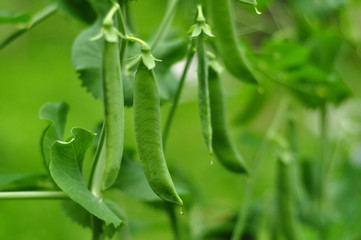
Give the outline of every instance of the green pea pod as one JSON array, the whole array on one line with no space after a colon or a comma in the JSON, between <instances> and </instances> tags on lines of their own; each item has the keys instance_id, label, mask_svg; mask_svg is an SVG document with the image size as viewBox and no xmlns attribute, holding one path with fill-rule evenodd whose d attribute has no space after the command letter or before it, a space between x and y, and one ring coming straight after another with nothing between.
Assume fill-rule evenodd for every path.
<instances>
[{"instance_id":1,"label":"green pea pod","mask_svg":"<svg viewBox=\"0 0 361 240\"><path fill-rule=\"evenodd\" d=\"M247 173L247 168L245 163L241 155L239 154L230 138L227 122L226 112L225 105L221 83L217 72L210 66L209 69L209 89L210 99L211 115L213 134L213 147L216 155L220 162L229 170L233 172L240 173Z\"/></svg>"},{"instance_id":2,"label":"green pea pod","mask_svg":"<svg viewBox=\"0 0 361 240\"><path fill-rule=\"evenodd\" d=\"M183 202L176 192L174 185L167 167L163 149L161 132L160 113L160 99L156 79L153 70L149 70L141 60L136 73L133 100L135 128L135 134L139 156L143 166L146 177L152 190L162 199L179 205L183 205Z\"/></svg>"},{"instance_id":3,"label":"green pea pod","mask_svg":"<svg viewBox=\"0 0 361 240\"><path fill-rule=\"evenodd\" d=\"M234 24L232 20L232 14L230 6L232 0L208 0L209 16L213 32L215 36L215 42L217 51L220 55L228 71L237 78L243 81L253 83L257 82L249 70L250 66L249 60L245 57L245 51L244 47L240 45L235 33L235 28Z\"/></svg>"},{"instance_id":4,"label":"green pea pod","mask_svg":"<svg viewBox=\"0 0 361 240\"><path fill-rule=\"evenodd\" d=\"M199 111L201 122L202 131L209 153L213 156L212 139L212 133L211 116L209 95L208 82L208 60L206 48L205 38L204 34L200 34L197 38L198 43L197 44L198 71L198 97Z\"/></svg>"},{"instance_id":5,"label":"green pea pod","mask_svg":"<svg viewBox=\"0 0 361 240\"><path fill-rule=\"evenodd\" d=\"M120 66L120 62L118 42L110 42L105 40L103 56L103 83L104 101L105 123L105 131L106 137L105 141L106 149L106 162L104 176L104 189L109 188L115 181L119 172L123 152L124 138L124 102Z\"/></svg>"}]
</instances>

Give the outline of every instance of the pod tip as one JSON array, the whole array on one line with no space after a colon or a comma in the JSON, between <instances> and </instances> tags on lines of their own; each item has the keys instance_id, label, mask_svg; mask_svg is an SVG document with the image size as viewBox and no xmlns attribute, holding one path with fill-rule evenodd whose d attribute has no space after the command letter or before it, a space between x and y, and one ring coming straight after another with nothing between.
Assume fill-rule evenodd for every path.
<instances>
[{"instance_id":1,"label":"pod tip","mask_svg":"<svg viewBox=\"0 0 361 240\"><path fill-rule=\"evenodd\" d=\"M184 215L183 208L184 207L180 207L180 214L183 215Z\"/></svg>"}]
</instances>

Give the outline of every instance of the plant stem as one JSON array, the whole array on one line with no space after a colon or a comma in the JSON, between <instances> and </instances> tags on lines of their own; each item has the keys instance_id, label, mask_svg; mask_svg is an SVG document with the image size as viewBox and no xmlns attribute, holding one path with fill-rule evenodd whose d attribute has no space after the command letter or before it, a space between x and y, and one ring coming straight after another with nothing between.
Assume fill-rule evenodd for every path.
<instances>
[{"instance_id":1,"label":"plant stem","mask_svg":"<svg viewBox=\"0 0 361 240\"><path fill-rule=\"evenodd\" d=\"M120 32L125 36L126 36L126 30L125 23L123 15L122 9L119 9L117 12L117 26ZM120 42L120 61L122 69L125 61L125 56L126 52L127 42L125 39L121 39ZM125 3L124 3L119 6L124 7L125 7Z\"/></svg>"},{"instance_id":2,"label":"plant stem","mask_svg":"<svg viewBox=\"0 0 361 240\"><path fill-rule=\"evenodd\" d=\"M324 208L324 203L326 170L326 165L328 156L327 129L327 107L326 102L325 104L321 106L320 113L320 149L319 169L318 173L319 177L318 181L319 191L318 205L320 225L319 229L320 231L319 233L321 237L321 239L327 239L327 235L325 223Z\"/></svg>"},{"instance_id":3,"label":"plant stem","mask_svg":"<svg viewBox=\"0 0 361 240\"><path fill-rule=\"evenodd\" d=\"M179 103L180 97L184 84L189 67L193 57L195 53L193 49L194 45L194 40L190 45L187 53L186 62L185 66L176 91L172 106L169 113L166 123L163 133L163 147L165 150L167 139L172 121L177 107Z\"/></svg>"},{"instance_id":4,"label":"plant stem","mask_svg":"<svg viewBox=\"0 0 361 240\"><path fill-rule=\"evenodd\" d=\"M283 120L284 114L287 108L288 102L288 98L284 98L279 105L276 113L271 124L267 131L265 136L262 141L258 151L255 156L252 168L252 175L250 179L248 179L246 190L243 202L239 211L235 227L233 231L231 240L237 240L241 239L244 229L245 224L247 219L250 202L252 198L253 191L255 180L257 177L259 170L261 164L269 144L269 140L272 135L274 135L277 129Z\"/></svg>"},{"instance_id":5,"label":"plant stem","mask_svg":"<svg viewBox=\"0 0 361 240\"><path fill-rule=\"evenodd\" d=\"M103 179L103 173L104 163L98 160L101 158L101 155L104 143L105 136L105 132L104 127L105 129L105 124L104 122L101 130L99 142L96 151L91 171L88 186L91 191L95 196L100 197L101 195L101 190Z\"/></svg>"},{"instance_id":6,"label":"plant stem","mask_svg":"<svg viewBox=\"0 0 361 240\"><path fill-rule=\"evenodd\" d=\"M32 28L52 15L56 12L58 8L58 4L52 4L46 7L36 14L35 14L27 26L23 28L18 30L9 36L4 40L0 43L0 50L9 44L20 36L24 33Z\"/></svg>"},{"instance_id":7,"label":"plant stem","mask_svg":"<svg viewBox=\"0 0 361 240\"><path fill-rule=\"evenodd\" d=\"M162 37L165 31L169 25L170 24L175 12L176 8L176 7L178 4L178 0L169 0L168 2L168 6L166 10L166 12L158 29L154 37L151 42L150 46L153 50L157 47L156 46Z\"/></svg>"},{"instance_id":8,"label":"plant stem","mask_svg":"<svg viewBox=\"0 0 361 240\"><path fill-rule=\"evenodd\" d=\"M101 239L101 235L103 231L102 226L102 221L93 215L91 216L92 232L92 240L99 240Z\"/></svg>"},{"instance_id":9,"label":"plant stem","mask_svg":"<svg viewBox=\"0 0 361 240\"><path fill-rule=\"evenodd\" d=\"M68 197L64 192L58 191L11 191L9 192L0 192L0 200L12 200L31 199L68 199Z\"/></svg>"},{"instance_id":10,"label":"plant stem","mask_svg":"<svg viewBox=\"0 0 361 240\"><path fill-rule=\"evenodd\" d=\"M168 214L170 221L173 234L174 238L174 240L180 240L180 230L179 228L177 216L176 216L174 207L173 205L169 203L165 203L166 207L166 210Z\"/></svg>"}]
</instances>

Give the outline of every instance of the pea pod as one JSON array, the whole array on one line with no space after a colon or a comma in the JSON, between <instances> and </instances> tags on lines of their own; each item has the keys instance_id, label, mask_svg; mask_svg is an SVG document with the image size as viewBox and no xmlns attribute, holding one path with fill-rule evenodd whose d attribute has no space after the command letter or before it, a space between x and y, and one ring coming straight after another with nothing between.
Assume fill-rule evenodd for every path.
<instances>
[{"instance_id":1,"label":"pea pod","mask_svg":"<svg viewBox=\"0 0 361 240\"><path fill-rule=\"evenodd\" d=\"M135 128L135 134L139 156L143 166L146 177L152 190L162 199L179 205L183 205L182 199L177 195L174 185L167 167L163 149L161 132L160 113L160 99L156 79L153 70L149 70L144 64L142 60L138 67L135 78L134 95L133 100Z\"/></svg>"},{"instance_id":2,"label":"pea pod","mask_svg":"<svg viewBox=\"0 0 361 240\"><path fill-rule=\"evenodd\" d=\"M105 141L106 149L106 162L104 176L104 188L110 187L116 180L120 168L123 151L124 139L124 102L120 66L120 62L118 42L113 42L106 40L104 41L103 60L103 82L104 102L105 124L105 131L106 137Z\"/></svg>"},{"instance_id":3,"label":"pea pod","mask_svg":"<svg viewBox=\"0 0 361 240\"><path fill-rule=\"evenodd\" d=\"M230 6L231 4L231 0L208 0L208 4L210 21L212 26L212 30L215 36L215 43L217 51L220 55L223 61L225 66L230 73L240 80L252 83L257 83L250 71L250 63L246 56L244 47L240 45L235 33L235 28L234 24L232 20L232 14Z\"/></svg>"},{"instance_id":4,"label":"pea pod","mask_svg":"<svg viewBox=\"0 0 361 240\"><path fill-rule=\"evenodd\" d=\"M200 34L197 38L198 43L197 44L198 71L198 96L199 112L201 121L202 131L208 150L211 155L213 154L212 141L212 131L211 116L209 95L208 84L208 60L206 48L205 38L204 34Z\"/></svg>"},{"instance_id":5,"label":"pea pod","mask_svg":"<svg viewBox=\"0 0 361 240\"><path fill-rule=\"evenodd\" d=\"M227 121L225 105L221 83L217 72L210 65L209 70L209 91L210 99L211 117L213 133L213 148L216 155L220 162L229 170L233 172L240 173L247 173L247 168L245 163L241 155L239 154L230 138L229 131L227 124Z\"/></svg>"}]
</instances>

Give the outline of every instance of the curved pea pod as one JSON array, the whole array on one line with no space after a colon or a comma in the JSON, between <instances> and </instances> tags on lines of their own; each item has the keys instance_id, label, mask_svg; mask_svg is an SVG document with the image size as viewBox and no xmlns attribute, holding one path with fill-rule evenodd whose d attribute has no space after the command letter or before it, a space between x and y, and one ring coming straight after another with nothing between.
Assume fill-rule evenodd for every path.
<instances>
[{"instance_id":1,"label":"curved pea pod","mask_svg":"<svg viewBox=\"0 0 361 240\"><path fill-rule=\"evenodd\" d=\"M208 59L206 49L205 37L202 33L197 39L197 47L198 69L198 99L199 111L201 122L202 132L210 155L213 155L212 140L212 132L211 115L209 95L208 82Z\"/></svg>"},{"instance_id":2,"label":"curved pea pod","mask_svg":"<svg viewBox=\"0 0 361 240\"><path fill-rule=\"evenodd\" d=\"M135 78L134 95L133 100L135 128L135 135L139 156L147 179L152 190L162 199L179 205L183 205L183 202L176 192L174 185L167 167L163 149L161 132L160 113L160 99L156 79L153 70L149 70L142 61L141 61L138 67Z\"/></svg>"},{"instance_id":3,"label":"curved pea pod","mask_svg":"<svg viewBox=\"0 0 361 240\"><path fill-rule=\"evenodd\" d=\"M105 140L106 160L104 176L104 189L109 188L115 181L118 175L121 163L124 143L124 102L123 91L120 68L120 63L118 42L110 42L106 40L104 41L103 60L103 81L104 103L105 125Z\"/></svg>"},{"instance_id":4,"label":"curved pea pod","mask_svg":"<svg viewBox=\"0 0 361 240\"><path fill-rule=\"evenodd\" d=\"M257 83L257 82L250 71L250 63L246 56L244 46L241 46L239 41L237 39L235 32L235 28L234 24L232 20L232 14L230 6L231 4L231 0L208 0L207 4L209 11L209 19L212 27L212 31L215 36L215 43L217 51L220 55L222 59L227 70L233 75L237 78L243 81L253 83Z\"/></svg>"},{"instance_id":5,"label":"curved pea pod","mask_svg":"<svg viewBox=\"0 0 361 240\"><path fill-rule=\"evenodd\" d=\"M226 112L225 105L221 83L217 72L210 66L209 69L209 91L210 97L211 117L213 133L213 148L216 155L220 162L229 170L236 173L248 173L247 168L245 163L242 157L238 152L230 138L227 122Z\"/></svg>"}]
</instances>

